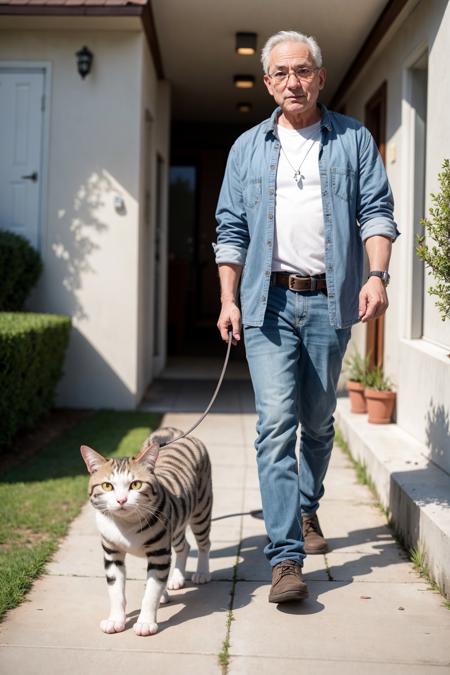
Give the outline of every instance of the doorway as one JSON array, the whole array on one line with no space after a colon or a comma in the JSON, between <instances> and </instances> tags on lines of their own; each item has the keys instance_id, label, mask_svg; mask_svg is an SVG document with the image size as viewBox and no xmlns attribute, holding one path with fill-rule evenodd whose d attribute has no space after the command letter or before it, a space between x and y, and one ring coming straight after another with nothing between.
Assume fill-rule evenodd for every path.
<instances>
[{"instance_id":1,"label":"doorway","mask_svg":"<svg viewBox=\"0 0 450 675\"><path fill-rule=\"evenodd\" d=\"M2 93L0 100L0 116L2 123L0 130L0 146L3 150L0 154L0 226L25 237L35 249L40 247L40 222L44 165L43 157L46 73L44 67L18 67L0 64L0 86Z\"/></svg>"},{"instance_id":2,"label":"doorway","mask_svg":"<svg viewBox=\"0 0 450 675\"><path fill-rule=\"evenodd\" d=\"M212 245L216 238L215 211L224 173L229 149L236 138L244 130L240 127L210 124L182 123L174 122L172 130L172 152L169 185L169 223L168 326L168 356L211 357L223 357L223 346L216 325L220 309L220 293L218 276ZM244 359L243 347L239 346L232 350L233 359Z\"/></svg>"},{"instance_id":3,"label":"doorway","mask_svg":"<svg viewBox=\"0 0 450 675\"><path fill-rule=\"evenodd\" d=\"M365 107L365 125L371 133L377 145L384 164L386 164L386 115L387 93L387 83L385 80L379 88L368 101ZM384 359L384 315L367 323L366 342L366 354L369 355L369 367L372 368L376 366L382 368Z\"/></svg>"}]
</instances>

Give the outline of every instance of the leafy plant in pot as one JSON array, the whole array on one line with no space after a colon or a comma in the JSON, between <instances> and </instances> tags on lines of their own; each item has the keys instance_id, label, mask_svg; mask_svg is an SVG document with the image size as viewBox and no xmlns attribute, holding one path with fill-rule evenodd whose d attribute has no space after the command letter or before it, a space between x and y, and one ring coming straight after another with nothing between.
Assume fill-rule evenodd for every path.
<instances>
[{"instance_id":1,"label":"leafy plant in pot","mask_svg":"<svg viewBox=\"0 0 450 675\"><path fill-rule=\"evenodd\" d=\"M379 424L386 424L391 422L396 397L396 393L393 389L393 385L389 378L385 377L381 368L377 366L368 371L366 375L366 383L365 394L367 402L368 418L368 423Z\"/></svg>"},{"instance_id":2,"label":"leafy plant in pot","mask_svg":"<svg viewBox=\"0 0 450 675\"><path fill-rule=\"evenodd\" d=\"M348 377L347 388L349 395L351 407L351 412L359 414L367 412L367 405L365 395L366 377L370 358L370 354L363 358L354 346L352 354L347 357L344 361L344 370Z\"/></svg>"}]
</instances>

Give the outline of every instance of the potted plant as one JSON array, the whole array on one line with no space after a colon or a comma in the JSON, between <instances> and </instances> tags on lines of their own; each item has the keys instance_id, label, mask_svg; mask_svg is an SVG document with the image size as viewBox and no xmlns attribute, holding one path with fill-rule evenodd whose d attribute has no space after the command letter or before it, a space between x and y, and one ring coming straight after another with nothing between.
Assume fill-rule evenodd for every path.
<instances>
[{"instance_id":1,"label":"potted plant","mask_svg":"<svg viewBox=\"0 0 450 675\"><path fill-rule=\"evenodd\" d=\"M344 361L344 368L348 378L347 384L347 388L349 395L351 407L351 412L359 414L367 412L367 406L364 392L366 377L370 356L368 354L364 359L360 354L355 346L352 352Z\"/></svg>"},{"instance_id":2,"label":"potted plant","mask_svg":"<svg viewBox=\"0 0 450 675\"><path fill-rule=\"evenodd\" d=\"M385 424L391 422L396 396L392 383L389 378L384 376L382 368L377 366L366 372L366 381L365 396L367 401L368 419L368 423L379 424Z\"/></svg>"}]
</instances>

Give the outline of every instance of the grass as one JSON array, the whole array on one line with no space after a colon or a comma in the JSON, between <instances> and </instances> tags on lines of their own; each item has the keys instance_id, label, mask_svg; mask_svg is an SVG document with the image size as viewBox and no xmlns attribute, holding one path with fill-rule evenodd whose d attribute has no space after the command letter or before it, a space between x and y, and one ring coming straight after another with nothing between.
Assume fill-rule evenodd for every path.
<instances>
[{"instance_id":1,"label":"grass","mask_svg":"<svg viewBox=\"0 0 450 675\"><path fill-rule=\"evenodd\" d=\"M222 645L222 649L218 655L218 659L219 663L222 667L222 675L226 675L228 671L229 659L231 624L234 619L233 612L234 597L238 578L238 567L242 542L242 524L241 526L241 534L237 552L236 555L236 561L234 565L233 572L232 587L230 591L230 598L226 622L226 633Z\"/></svg>"},{"instance_id":2,"label":"grass","mask_svg":"<svg viewBox=\"0 0 450 675\"><path fill-rule=\"evenodd\" d=\"M396 541L406 552L416 572L429 583L430 589L441 594L443 598L443 605L450 610L450 600L446 598L444 591L440 586L432 577L426 559L425 553L422 548L409 548L401 533L396 528L389 511L381 502L375 486L368 473L366 465L354 459L350 451L349 447L340 430L336 427L335 442L348 458L355 470L358 482L368 487L374 497L377 506L385 516L388 524Z\"/></svg>"},{"instance_id":3,"label":"grass","mask_svg":"<svg viewBox=\"0 0 450 675\"><path fill-rule=\"evenodd\" d=\"M66 534L69 524L78 513L86 500L88 475L78 447L84 443L107 455L132 455L137 451L144 438L159 425L160 416L151 413L100 411L84 419L29 459L7 470L0 480L0 618L4 616L5 612L19 604L58 546L60 539Z\"/></svg>"},{"instance_id":4,"label":"grass","mask_svg":"<svg viewBox=\"0 0 450 675\"><path fill-rule=\"evenodd\" d=\"M429 583L430 589L443 595L443 591L439 584L432 578L426 558L425 551L420 547L414 547L409 550L410 559L416 572ZM450 610L450 599L446 599L444 595L444 602L443 603L446 608Z\"/></svg>"}]
</instances>

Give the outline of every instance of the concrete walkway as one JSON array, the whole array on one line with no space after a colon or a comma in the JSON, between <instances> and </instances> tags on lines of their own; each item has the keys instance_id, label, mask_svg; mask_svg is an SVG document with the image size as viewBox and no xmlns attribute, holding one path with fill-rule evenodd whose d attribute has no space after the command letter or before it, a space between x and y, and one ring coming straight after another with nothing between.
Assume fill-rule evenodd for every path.
<instances>
[{"instance_id":1,"label":"concrete walkway","mask_svg":"<svg viewBox=\"0 0 450 675\"><path fill-rule=\"evenodd\" d=\"M326 556L309 556L304 567L311 597L302 603L276 606L267 602L271 574L262 552L266 540L263 523L253 512L261 508L253 446L255 421L247 382L225 387L214 413L210 414L195 433L208 445L213 465L214 497L212 565L213 581L208 585L171 592L172 602L159 610L160 633L148 638L136 637L131 627L136 617L143 589L144 563L138 559L128 559L128 628L123 634L103 635L98 626L108 607L101 552L90 506L85 507L44 576L36 582L25 604L10 613L0 628L0 672L4 675L64 675L68 674L101 675L124 672L134 675L204 674L313 675L428 675L450 673L450 612L443 606L441 597L427 588L427 584L417 576L392 537L368 490L356 482L354 472L344 455L336 447L326 482L326 493L319 513L332 551ZM199 398L186 383L181 401L179 384L172 382L170 391L160 386L160 400L172 396L172 412L166 414L163 423L186 429L194 422L211 386L205 386ZM224 671L217 661L227 635L227 620L230 601L234 612L229 633L229 664ZM195 570L195 550L188 562L188 572ZM157 406L153 393L147 407Z\"/></svg>"}]
</instances>

